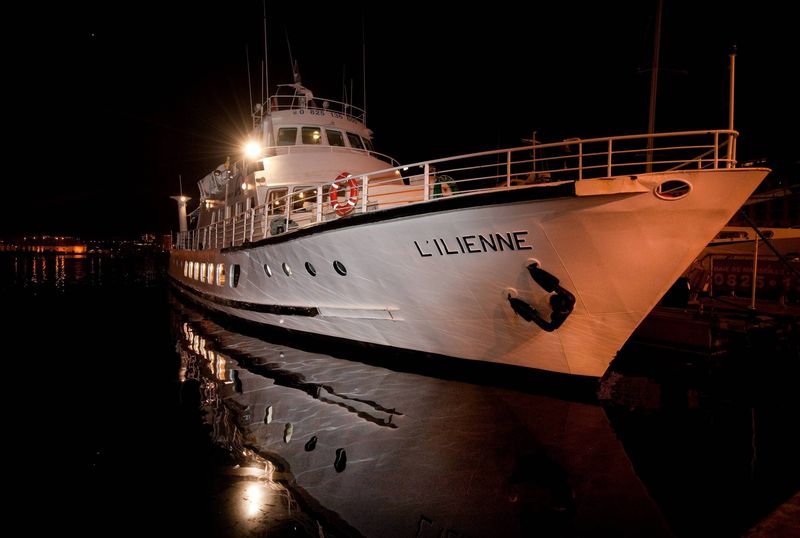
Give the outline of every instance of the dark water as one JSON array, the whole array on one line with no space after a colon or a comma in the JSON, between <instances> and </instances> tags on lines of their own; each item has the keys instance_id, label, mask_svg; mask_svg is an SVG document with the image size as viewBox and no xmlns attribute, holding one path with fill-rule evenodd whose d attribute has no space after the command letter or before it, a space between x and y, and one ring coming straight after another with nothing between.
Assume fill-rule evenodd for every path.
<instances>
[{"instance_id":1,"label":"dark water","mask_svg":"<svg viewBox=\"0 0 800 538\"><path fill-rule=\"evenodd\" d=\"M0 256L0 296L5 312L1 333L5 358L7 487L14 500L7 511L27 534L265 536L739 536L800 488L797 382L800 367L795 340L752 334L725 357L711 360L627 345L601 384L588 387L512 369L465 366L455 372L423 365L393 363L391 358L359 355L330 357L310 342L293 342L231 321L211 317L170 293L163 275L163 257L40 256L4 254Z\"/></svg>"}]
</instances>

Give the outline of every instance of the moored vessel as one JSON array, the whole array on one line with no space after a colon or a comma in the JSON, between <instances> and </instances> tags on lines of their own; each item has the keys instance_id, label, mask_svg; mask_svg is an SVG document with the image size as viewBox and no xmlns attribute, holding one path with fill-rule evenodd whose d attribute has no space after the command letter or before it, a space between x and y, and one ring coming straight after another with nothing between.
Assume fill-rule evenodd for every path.
<instances>
[{"instance_id":1,"label":"moored vessel","mask_svg":"<svg viewBox=\"0 0 800 538\"><path fill-rule=\"evenodd\" d=\"M517 365L577 375L600 376L632 331L768 173L766 168L735 168L735 130L716 130L572 140L441 158L402 165L374 151L362 111L348 104L316 97L297 81L256 108L250 156L222 164L199 181L200 203L174 242L169 272L176 287L201 305L246 320L308 334L425 354ZM186 197L177 200L185 211Z\"/></svg>"}]
</instances>

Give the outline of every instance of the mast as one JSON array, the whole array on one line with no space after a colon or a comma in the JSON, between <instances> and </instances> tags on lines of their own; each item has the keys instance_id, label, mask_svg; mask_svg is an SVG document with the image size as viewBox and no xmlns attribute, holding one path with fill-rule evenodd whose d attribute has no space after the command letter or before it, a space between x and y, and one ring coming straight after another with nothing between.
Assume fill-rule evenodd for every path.
<instances>
[{"instance_id":1,"label":"mast","mask_svg":"<svg viewBox=\"0 0 800 538\"><path fill-rule=\"evenodd\" d=\"M655 25L652 66L651 73L651 82L649 106L648 127L648 135L654 134L655 128L655 120L656 102L658 78L659 64L661 24L663 4L663 0L658 0ZM652 160L654 141L652 136L647 140L647 172L652 172Z\"/></svg>"},{"instance_id":2,"label":"mast","mask_svg":"<svg viewBox=\"0 0 800 538\"><path fill-rule=\"evenodd\" d=\"M734 128L734 100L735 78L735 67L736 47L734 46L732 51L729 56L730 60L730 77L729 100L729 116L728 129L732 131ZM731 134L728 139L728 167L733 167L733 160L736 154L735 141L735 137Z\"/></svg>"}]
</instances>

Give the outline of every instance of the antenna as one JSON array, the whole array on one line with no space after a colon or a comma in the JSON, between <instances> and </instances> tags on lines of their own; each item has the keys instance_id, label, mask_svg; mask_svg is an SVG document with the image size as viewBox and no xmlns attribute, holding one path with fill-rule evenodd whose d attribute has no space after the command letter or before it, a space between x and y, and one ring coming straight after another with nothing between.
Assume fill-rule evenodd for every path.
<instances>
[{"instance_id":1,"label":"antenna","mask_svg":"<svg viewBox=\"0 0 800 538\"><path fill-rule=\"evenodd\" d=\"M179 175L179 184L180 196L183 197L182 186L182 178L180 174Z\"/></svg>"},{"instance_id":2,"label":"antenna","mask_svg":"<svg viewBox=\"0 0 800 538\"><path fill-rule=\"evenodd\" d=\"M267 97L269 97L269 57L267 54L267 0L263 0L262 4L264 7L264 81L267 88ZM261 94L261 102L264 103L264 92L262 89ZM267 107L267 110L269 110L273 107ZM291 57L291 50L289 54Z\"/></svg>"},{"instance_id":3,"label":"antenna","mask_svg":"<svg viewBox=\"0 0 800 538\"><path fill-rule=\"evenodd\" d=\"M295 63L292 55L291 46L288 33L288 28L285 27L285 33L290 61L291 66L293 75L294 75L295 71Z\"/></svg>"},{"instance_id":4,"label":"antenna","mask_svg":"<svg viewBox=\"0 0 800 538\"><path fill-rule=\"evenodd\" d=\"M362 10L362 68L363 90L363 121L366 125L366 113L367 109L366 90L366 56L365 33L365 14Z\"/></svg>"},{"instance_id":5,"label":"antenna","mask_svg":"<svg viewBox=\"0 0 800 538\"><path fill-rule=\"evenodd\" d=\"M248 80L249 101L250 107L249 106L250 113L254 115L252 88L250 71L249 52L249 48L246 44L245 50L246 49L247 74ZM253 121L255 121L255 117L253 117Z\"/></svg>"}]
</instances>

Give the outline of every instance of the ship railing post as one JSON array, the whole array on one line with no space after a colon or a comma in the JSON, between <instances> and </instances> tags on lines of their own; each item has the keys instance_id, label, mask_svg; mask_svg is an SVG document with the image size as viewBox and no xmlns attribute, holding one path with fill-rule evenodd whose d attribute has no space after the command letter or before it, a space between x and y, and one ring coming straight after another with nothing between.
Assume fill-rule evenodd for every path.
<instances>
[{"instance_id":1,"label":"ship railing post","mask_svg":"<svg viewBox=\"0 0 800 538\"><path fill-rule=\"evenodd\" d=\"M714 135L714 169L719 168L719 132L715 130Z\"/></svg>"},{"instance_id":2,"label":"ship railing post","mask_svg":"<svg viewBox=\"0 0 800 538\"><path fill-rule=\"evenodd\" d=\"M317 187L316 194L316 206L315 210L316 216L316 222L322 222L323 198L322 199L323 193L323 188L321 185Z\"/></svg>"},{"instance_id":3,"label":"ship railing post","mask_svg":"<svg viewBox=\"0 0 800 538\"><path fill-rule=\"evenodd\" d=\"M250 234L249 241L252 242L253 240L253 234L255 219L255 212L253 208L251 208L250 211L251 224L250 225Z\"/></svg>"},{"instance_id":4,"label":"ship railing post","mask_svg":"<svg viewBox=\"0 0 800 538\"><path fill-rule=\"evenodd\" d=\"M609 138L608 141L608 146L607 150L608 154L607 159L607 177L612 177L612 165L613 143L613 139Z\"/></svg>"},{"instance_id":5,"label":"ship railing post","mask_svg":"<svg viewBox=\"0 0 800 538\"><path fill-rule=\"evenodd\" d=\"M582 141L579 141L578 144L578 175L579 175L578 179L582 181L583 163L583 145Z\"/></svg>"},{"instance_id":6,"label":"ship railing post","mask_svg":"<svg viewBox=\"0 0 800 538\"><path fill-rule=\"evenodd\" d=\"M509 150L505 153L507 154L506 165L506 187L510 189L511 183L511 151Z\"/></svg>"},{"instance_id":7,"label":"ship railing post","mask_svg":"<svg viewBox=\"0 0 800 538\"><path fill-rule=\"evenodd\" d=\"M227 223L227 219L223 219L222 224L223 231L222 238L222 248L225 248L226 234Z\"/></svg>"},{"instance_id":8,"label":"ship railing post","mask_svg":"<svg viewBox=\"0 0 800 538\"><path fill-rule=\"evenodd\" d=\"M758 256L759 239L758 234L755 234L754 246L753 263L752 281L751 288L751 300L750 309L753 310L755 309L756 298L757 280Z\"/></svg>"},{"instance_id":9,"label":"ship railing post","mask_svg":"<svg viewBox=\"0 0 800 538\"><path fill-rule=\"evenodd\" d=\"M423 201L428 201L430 198L429 188L430 184L430 175L429 177L430 169L430 165L426 162L424 165L424 182L423 184L424 188L423 197Z\"/></svg>"},{"instance_id":10,"label":"ship railing post","mask_svg":"<svg viewBox=\"0 0 800 538\"><path fill-rule=\"evenodd\" d=\"M361 212L366 214L367 210L368 192L368 187L369 177L365 175L362 180L362 201L361 199L362 208Z\"/></svg>"}]
</instances>

